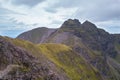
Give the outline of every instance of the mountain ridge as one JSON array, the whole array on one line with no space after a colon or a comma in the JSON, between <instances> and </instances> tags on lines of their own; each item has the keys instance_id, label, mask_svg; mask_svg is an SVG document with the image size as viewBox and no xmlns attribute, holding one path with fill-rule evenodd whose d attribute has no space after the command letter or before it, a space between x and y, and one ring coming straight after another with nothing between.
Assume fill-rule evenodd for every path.
<instances>
[{"instance_id":1,"label":"mountain ridge","mask_svg":"<svg viewBox=\"0 0 120 80\"><path fill-rule=\"evenodd\" d=\"M110 34L104 30L103 29L99 29L96 25L88 21L86 21L82 23L77 19L69 19L63 23L60 28L56 29L51 29L43 27L30 30L19 35L17 38L13 39L8 37L4 37L0 36L0 79L4 80L6 79L17 80L15 79L28 80L120 80L120 35L118 34Z\"/></svg>"},{"instance_id":2,"label":"mountain ridge","mask_svg":"<svg viewBox=\"0 0 120 80\"><path fill-rule=\"evenodd\" d=\"M110 66L112 66L112 60L111 63L108 63L109 57L117 62L118 65L119 63L119 59L116 57L120 55L119 53L119 49L118 48L120 44L119 43L119 35L111 34L102 29L97 28L97 26L89 21L87 20L81 24L82 23L78 21L80 20L74 19L69 19L63 23L60 28L57 29L46 38L42 43L61 43L71 47L72 49L80 55L90 64L97 68L100 72L102 76L107 77L109 76L109 79L112 79L112 76L114 76L111 71L112 71L115 66L111 68ZM18 37L16 37L22 39L21 36L23 36L25 35L21 35ZM27 40L29 41L29 39L24 39ZM114 69L115 70L114 72L116 73L116 70ZM117 74L119 74L118 72ZM103 67L104 66L106 67Z\"/></svg>"}]
</instances>

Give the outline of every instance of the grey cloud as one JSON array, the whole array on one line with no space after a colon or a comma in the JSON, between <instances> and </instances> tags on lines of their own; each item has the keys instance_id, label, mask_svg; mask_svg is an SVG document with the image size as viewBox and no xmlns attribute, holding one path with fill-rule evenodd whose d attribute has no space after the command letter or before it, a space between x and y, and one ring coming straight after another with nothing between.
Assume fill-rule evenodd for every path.
<instances>
[{"instance_id":1,"label":"grey cloud","mask_svg":"<svg viewBox=\"0 0 120 80\"><path fill-rule=\"evenodd\" d=\"M16 12L13 11L5 8L0 7L0 27L4 27L5 29L9 27L6 26L12 26L10 25L14 26L12 25L18 25L17 22L16 23L14 19L11 19L11 14L14 15L26 15L24 14L23 14Z\"/></svg>"},{"instance_id":2,"label":"grey cloud","mask_svg":"<svg viewBox=\"0 0 120 80\"><path fill-rule=\"evenodd\" d=\"M64 8L68 8L77 7L81 4L84 3L84 0L57 0L57 2L55 4L51 5L51 7L56 8L63 7Z\"/></svg>"},{"instance_id":3,"label":"grey cloud","mask_svg":"<svg viewBox=\"0 0 120 80\"><path fill-rule=\"evenodd\" d=\"M120 7L119 3L120 5L120 0L115 0L117 1L113 0L109 1L111 0L101 1L103 0L97 2L93 2L93 3L86 5L88 6L79 6L83 8L84 9L80 10L77 11L75 16L80 18L80 16L86 18L88 18L95 21L100 21L115 20L120 20Z\"/></svg>"},{"instance_id":4,"label":"grey cloud","mask_svg":"<svg viewBox=\"0 0 120 80\"><path fill-rule=\"evenodd\" d=\"M4 8L0 7L0 15L10 14L14 14L15 12L12 11Z\"/></svg>"},{"instance_id":5,"label":"grey cloud","mask_svg":"<svg viewBox=\"0 0 120 80\"><path fill-rule=\"evenodd\" d=\"M115 20L120 20L120 0L88 0L90 1L86 0L58 0L56 3L50 6L48 6L47 11L55 13L54 11L59 8L62 7L65 9L73 8L75 7L79 9L76 11L75 12L71 17L75 18L84 19L89 19L93 21L100 21Z\"/></svg>"},{"instance_id":6,"label":"grey cloud","mask_svg":"<svg viewBox=\"0 0 120 80\"><path fill-rule=\"evenodd\" d=\"M24 5L31 6L31 7L36 5L46 0L12 0L12 3L16 5Z\"/></svg>"},{"instance_id":7,"label":"grey cloud","mask_svg":"<svg viewBox=\"0 0 120 80\"><path fill-rule=\"evenodd\" d=\"M17 14L15 12L4 8L0 7L0 26L3 25L5 25L9 23L10 22L9 19L9 15L12 14Z\"/></svg>"},{"instance_id":8,"label":"grey cloud","mask_svg":"<svg viewBox=\"0 0 120 80\"><path fill-rule=\"evenodd\" d=\"M25 14L16 12L2 7L0 7L0 16L4 16L12 14L16 14L23 15L27 15Z\"/></svg>"},{"instance_id":9,"label":"grey cloud","mask_svg":"<svg viewBox=\"0 0 120 80\"><path fill-rule=\"evenodd\" d=\"M50 23L53 24L62 24L62 21L58 20L54 20Z\"/></svg>"},{"instance_id":10,"label":"grey cloud","mask_svg":"<svg viewBox=\"0 0 120 80\"><path fill-rule=\"evenodd\" d=\"M6 19L6 17L0 17L0 35L2 35L2 36L6 36L6 35L10 37L13 37L14 38L20 33L26 30L25 29L23 29L27 25L21 24L21 23L16 23L16 21L13 21L12 19ZM17 27L20 26L21 28ZM23 28L22 28L23 27Z\"/></svg>"},{"instance_id":11,"label":"grey cloud","mask_svg":"<svg viewBox=\"0 0 120 80\"><path fill-rule=\"evenodd\" d=\"M56 0L56 2L54 4L50 5L48 5L45 9L47 12L56 13L58 8L62 8L60 7L65 8L69 8L78 7L80 2L81 2L82 4L83 0Z\"/></svg>"},{"instance_id":12,"label":"grey cloud","mask_svg":"<svg viewBox=\"0 0 120 80\"><path fill-rule=\"evenodd\" d=\"M44 8L46 12L55 13L57 12L57 10L53 8L45 7L47 8Z\"/></svg>"},{"instance_id":13,"label":"grey cloud","mask_svg":"<svg viewBox=\"0 0 120 80\"><path fill-rule=\"evenodd\" d=\"M69 8L78 7L80 2L82 3L84 0L57 0L52 4L48 5L44 8L45 10L46 11L52 13L56 13L58 9L62 7L63 8Z\"/></svg>"}]
</instances>

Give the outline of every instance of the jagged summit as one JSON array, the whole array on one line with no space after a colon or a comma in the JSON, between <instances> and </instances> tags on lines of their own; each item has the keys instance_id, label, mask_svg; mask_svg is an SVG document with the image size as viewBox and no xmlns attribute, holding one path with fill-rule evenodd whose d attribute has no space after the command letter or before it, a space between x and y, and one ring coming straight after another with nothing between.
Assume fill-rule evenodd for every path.
<instances>
[{"instance_id":1,"label":"jagged summit","mask_svg":"<svg viewBox=\"0 0 120 80\"><path fill-rule=\"evenodd\" d=\"M66 20L62 25L61 28L73 28L71 29L75 28L79 28L82 27L83 29L90 30L97 29L96 25L91 22L87 20L81 24L81 22L77 19L70 19Z\"/></svg>"},{"instance_id":2,"label":"jagged summit","mask_svg":"<svg viewBox=\"0 0 120 80\"><path fill-rule=\"evenodd\" d=\"M91 22L87 20L81 24L83 25L82 26L89 29L90 28L97 28L96 25Z\"/></svg>"},{"instance_id":3,"label":"jagged summit","mask_svg":"<svg viewBox=\"0 0 120 80\"><path fill-rule=\"evenodd\" d=\"M92 23L88 20L87 20L83 22L83 24L88 23Z\"/></svg>"},{"instance_id":4,"label":"jagged summit","mask_svg":"<svg viewBox=\"0 0 120 80\"><path fill-rule=\"evenodd\" d=\"M75 27L79 27L81 25L81 21L80 23L78 19L69 19L63 23L61 27L62 28L68 28Z\"/></svg>"}]
</instances>

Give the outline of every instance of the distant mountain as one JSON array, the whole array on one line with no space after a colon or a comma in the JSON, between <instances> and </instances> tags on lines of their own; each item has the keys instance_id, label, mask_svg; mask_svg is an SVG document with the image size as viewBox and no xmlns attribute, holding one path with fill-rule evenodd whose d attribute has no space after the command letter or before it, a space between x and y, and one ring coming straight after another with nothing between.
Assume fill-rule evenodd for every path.
<instances>
[{"instance_id":1,"label":"distant mountain","mask_svg":"<svg viewBox=\"0 0 120 80\"><path fill-rule=\"evenodd\" d=\"M19 35L17 38L27 40L37 44L40 43L55 43L64 44L72 48L74 52L75 52L83 58L88 64L92 65L95 69L99 71L102 77L106 80L120 80L120 44L120 35L118 34L110 34L104 30L102 29L97 28L97 26L89 21L85 21L84 23L79 22L79 20L75 19L69 19L63 23L60 28L57 29L41 28L34 29L30 31L28 31ZM80 79L75 79L78 80ZM82 79L85 80L87 79Z\"/></svg>"},{"instance_id":2,"label":"distant mountain","mask_svg":"<svg viewBox=\"0 0 120 80\"><path fill-rule=\"evenodd\" d=\"M43 27L39 28L37 28L24 33L23 33L20 35L18 37L25 40L28 40L34 43L43 43L41 42L45 41L46 38L48 38L48 36L51 36L49 35L55 31L55 29L50 29ZM25 36L22 36L23 35Z\"/></svg>"}]
</instances>

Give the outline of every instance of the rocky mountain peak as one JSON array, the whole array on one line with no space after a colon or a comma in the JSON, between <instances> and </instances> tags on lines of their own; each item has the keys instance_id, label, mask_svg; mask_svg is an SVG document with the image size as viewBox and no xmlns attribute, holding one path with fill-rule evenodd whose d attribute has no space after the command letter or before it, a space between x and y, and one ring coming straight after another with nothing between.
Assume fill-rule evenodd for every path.
<instances>
[{"instance_id":1,"label":"rocky mountain peak","mask_svg":"<svg viewBox=\"0 0 120 80\"><path fill-rule=\"evenodd\" d=\"M96 25L87 20L81 25L84 27L88 29L91 28L91 29L96 28L97 28Z\"/></svg>"},{"instance_id":2,"label":"rocky mountain peak","mask_svg":"<svg viewBox=\"0 0 120 80\"><path fill-rule=\"evenodd\" d=\"M78 19L69 19L63 23L61 27L62 28L68 28L75 27L79 27L81 24Z\"/></svg>"}]
</instances>

